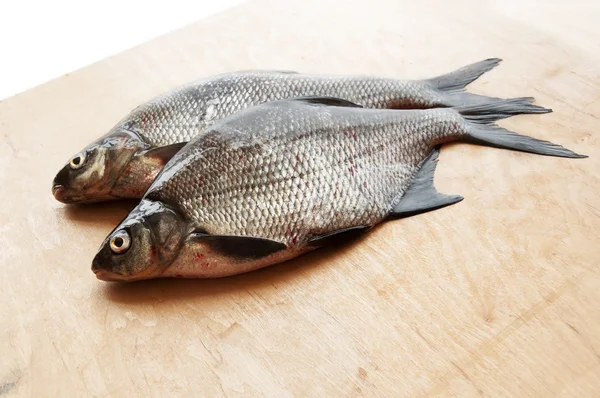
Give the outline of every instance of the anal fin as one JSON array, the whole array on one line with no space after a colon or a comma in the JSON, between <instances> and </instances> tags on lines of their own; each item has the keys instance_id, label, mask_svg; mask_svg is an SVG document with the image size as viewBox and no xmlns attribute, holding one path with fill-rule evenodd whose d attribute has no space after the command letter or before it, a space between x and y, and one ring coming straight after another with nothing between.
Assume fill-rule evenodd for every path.
<instances>
[{"instance_id":1,"label":"anal fin","mask_svg":"<svg viewBox=\"0 0 600 398\"><path fill-rule=\"evenodd\" d=\"M347 242L356 238L363 234L363 232L370 228L369 226L357 226L345 228L314 236L308 241L308 246L315 248L339 244Z\"/></svg>"},{"instance_id":2,"label":"anal fin","mask_svg":"<svg viewBox=\"0 0 600 398\"><path fill-rule=\"evenodd\" d=\"M447 195L439 193L435 188L433 184L433 179L439 155L439 146L432 150L430 154L425 160L413 180L412 183L396 205L392 209L390 216L397 218L404 218L431 211L445 207L462 201L464 198L458 195Z\"/></svg>"}]
</instances>

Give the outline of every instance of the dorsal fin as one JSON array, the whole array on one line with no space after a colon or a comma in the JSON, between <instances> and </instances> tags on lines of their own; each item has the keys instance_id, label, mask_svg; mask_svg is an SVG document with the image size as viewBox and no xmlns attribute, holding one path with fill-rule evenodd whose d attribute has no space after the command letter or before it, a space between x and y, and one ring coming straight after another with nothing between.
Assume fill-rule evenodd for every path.
<instances>
[{"instance_id":1,"label":"dorsal fin","mask_svg":"<svg viewBox=\"0 0 600 398\"><path fill-rule=\"evenodd\" d=\"M318 105L333 106L346 107L363 108L363 106L347 100L339 98L334 97L320 96L305 96L301 97L292 98L285 101L304 102L310 104Z\"/></svg>"}]
</instances>

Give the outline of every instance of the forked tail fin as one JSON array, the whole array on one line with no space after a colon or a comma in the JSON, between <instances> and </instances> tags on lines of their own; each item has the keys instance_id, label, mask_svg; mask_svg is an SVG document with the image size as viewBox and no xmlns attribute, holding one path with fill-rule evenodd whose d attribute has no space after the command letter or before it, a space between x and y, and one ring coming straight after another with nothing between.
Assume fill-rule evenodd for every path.
<instances>
[{"instance_id":1,"label":"forked tail fin","mask_svg":"<svg viewBox=\"0 0 600 398\"><path fill-rule=\"evenodd\" d=\"M579 154L561 146L548 141L541 140L523 135L510 131L495 124L496 121L508 117L517 112L522 104L517 100L500 100L473 106L463 106L455 108L468 123L467 134L458 139L461 141L468 142L488 146L550 156L573 158L587 158L587 156Z\"/></svg>"},{"instance_id":2,"label":"forked tail fin","mask_svg":"<svg viewBox=\"0 0 600 398\"><path fill-rule=\"evenodd\" d=\"M465 90L466 86L479 78L485 73L495 68L502 60L498 58L491 58L462 67L450 73L425 80L426 82L434 88L443 99L444 104L450 107L481 105L500 100L498 97L492 97L470 93ZM513 114L534 114L551 112L551 110L533 104L533 98L529 97L515 98L513 100L521 102L521 106L513 108Z\"/></svg>"}]
</instances>

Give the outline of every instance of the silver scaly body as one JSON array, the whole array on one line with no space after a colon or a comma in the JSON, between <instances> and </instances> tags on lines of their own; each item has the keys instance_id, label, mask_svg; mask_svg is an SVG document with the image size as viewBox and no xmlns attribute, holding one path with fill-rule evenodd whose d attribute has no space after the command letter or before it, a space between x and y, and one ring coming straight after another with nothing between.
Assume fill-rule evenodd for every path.
<instances>
[{"instance_id":1,"label":"silver scaly body","mask_svg":"<svg viewBox=\"0 0 600 398\"><path fill-rule=\"evenodd\" d=\"M53 182L53 193L56 199L65 203L95 202L123 198L140 198L163 167L183 145L204 132L214 123L237 112L270 101L307 96L326 96L344 99L368 108L379 109L422 109L484 104L497 99L466 92L465 86L496 66L500 59L488 59L461 68L445 75L423 80L403 80L370 76L344 76L308 74L276 71L253 71L226 73L189 83L164 93L134 109L121 120L107 133L78 153L59 172ZM520 106L513 108L514 114L527 113L546 113L550 110L531 104L532 98L519 98Z\"/></svg>"},{"instance_id":2,"label":"silver scaly body","mask_svg":"<svg viewBox=\"0 0 600 398\"><path fill-rule=\"evenodd\" d=\"M466 141L546 155L577 158L582 156L560 146L511 132L494 125L493 121L510 116L522 103L517 100L498 100L490 105L420 110L388 110L366 109L344 100L328 98L303 98L270 102L236 113L214 124L175 155L158 176L135 209L106 239L95 258L92 267L98 278L106 280L130 280L161 277L220 277L246 272L277 263L364 231L390 218L409 216L451 205L463 199L459 196L439 194L433 186L433 178L439 145L452 141Z\"/></svg>"}]
</instances>

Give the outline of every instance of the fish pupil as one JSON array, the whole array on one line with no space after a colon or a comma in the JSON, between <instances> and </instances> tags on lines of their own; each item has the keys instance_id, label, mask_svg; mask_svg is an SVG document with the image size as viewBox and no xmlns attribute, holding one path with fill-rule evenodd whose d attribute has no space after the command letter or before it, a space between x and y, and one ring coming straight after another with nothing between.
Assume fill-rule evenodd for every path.
<instances>
[{"instance_id":1,"label":"fish pupil","mask_svg":"<svg viewBox=\"0 0 600 398\"><path fill-rule=\"evenodd\" d=\"M73 162L75 165L79 165L81 160L82 159L78 156L79 157L75 157L73 160Z\"/></svg>"},{"instance_id":2,"label":"fish pupil","mask_svg":"<svg viewBox=\"0 0 600 398\"><path fill-rule=\"evenodd\" d=\"M120 237L116 237L114 241L114 245L119 248L122 247L122 246L124 242L122 238Z\"/></svg>"}]
</instances>

